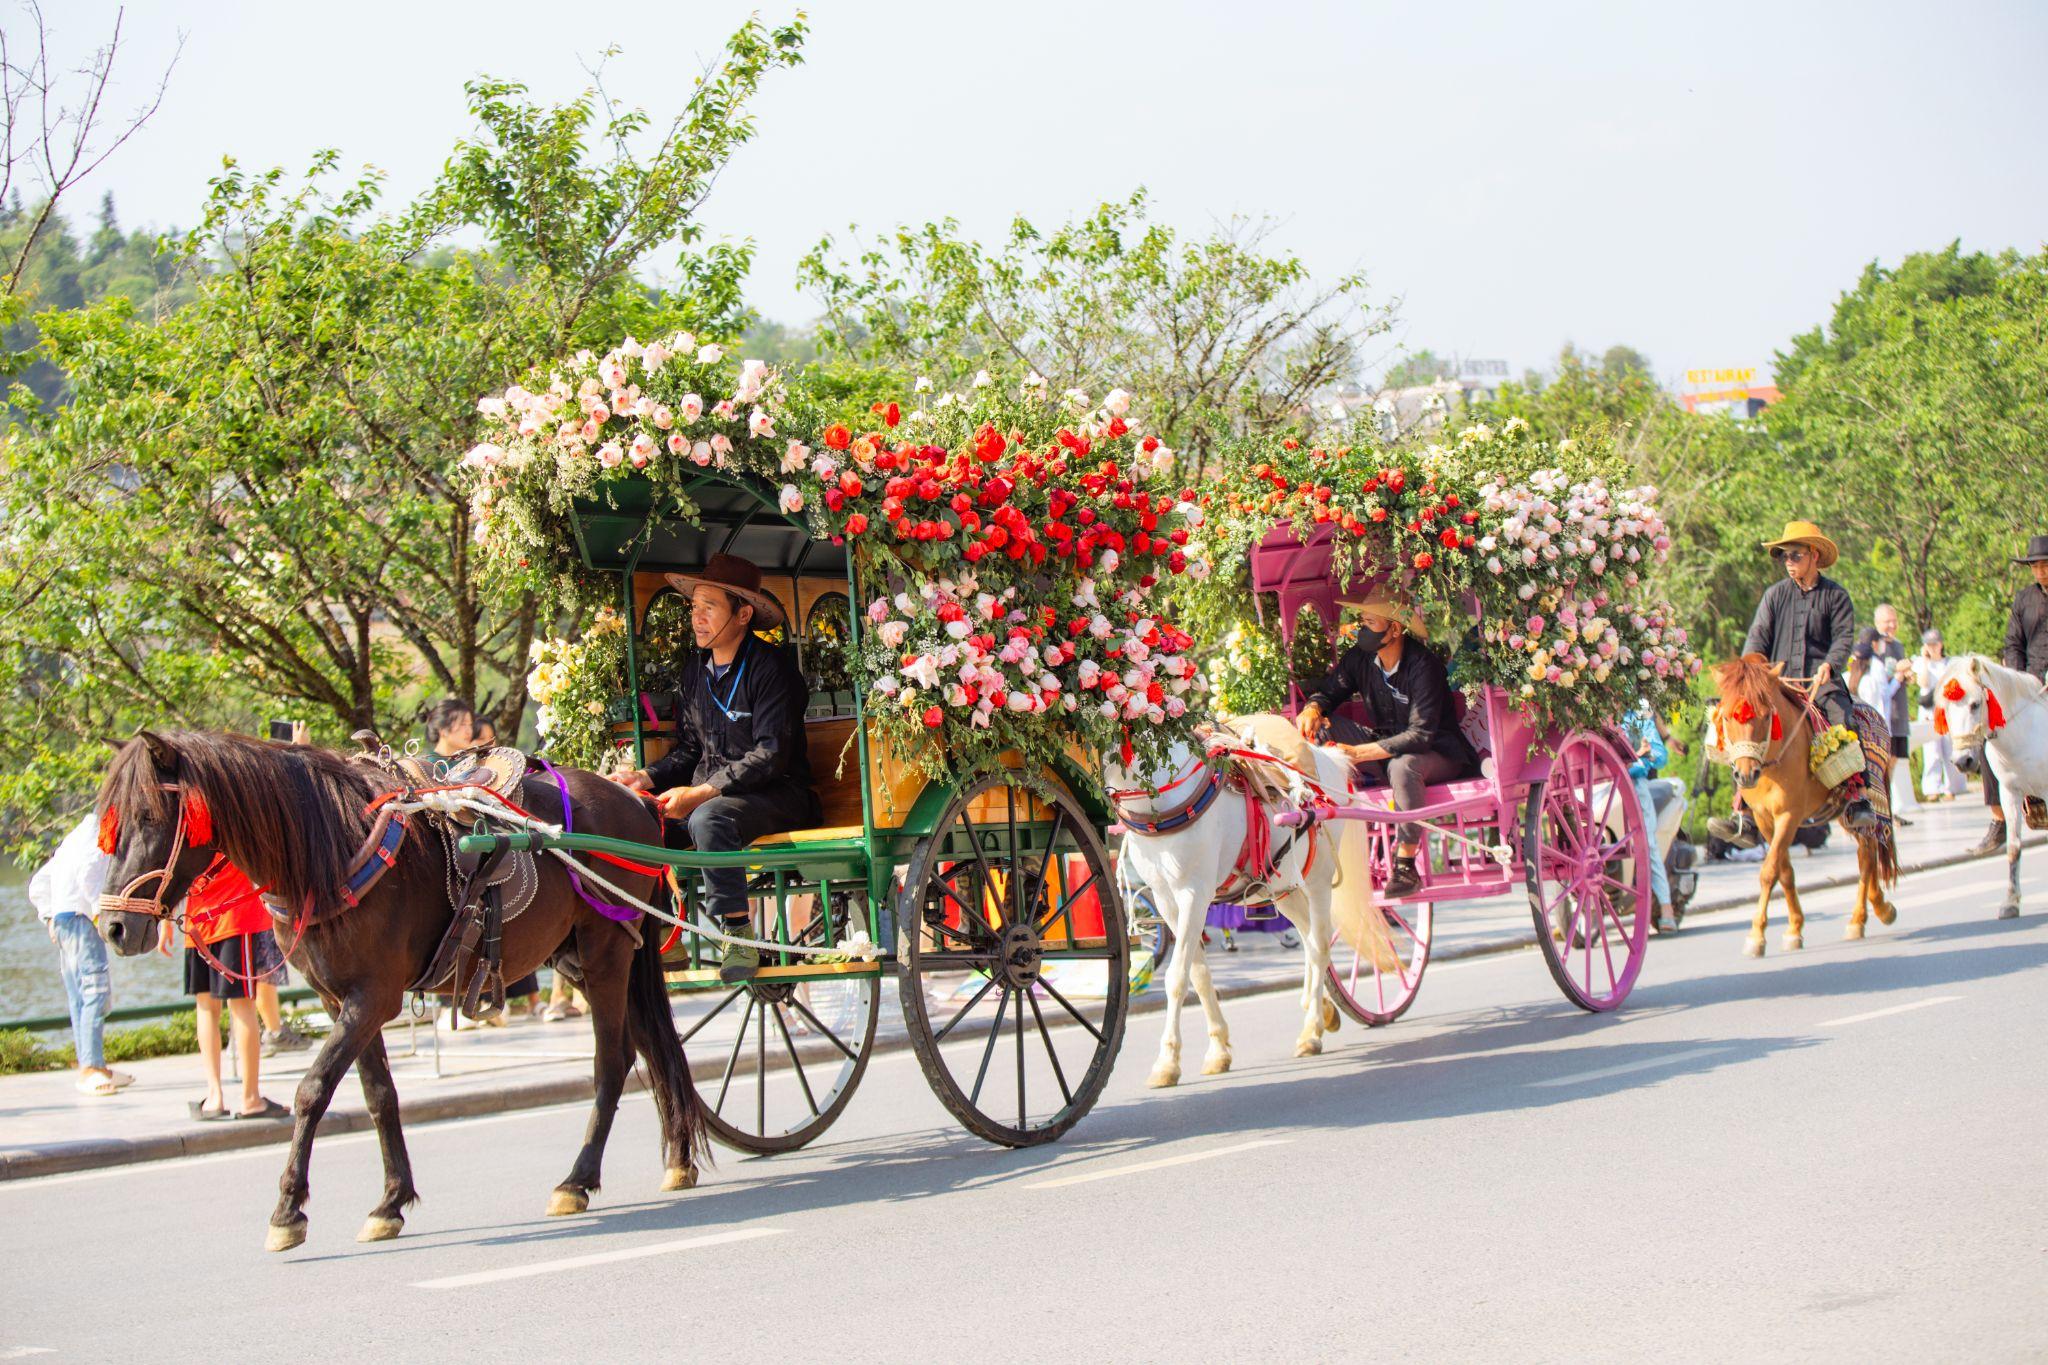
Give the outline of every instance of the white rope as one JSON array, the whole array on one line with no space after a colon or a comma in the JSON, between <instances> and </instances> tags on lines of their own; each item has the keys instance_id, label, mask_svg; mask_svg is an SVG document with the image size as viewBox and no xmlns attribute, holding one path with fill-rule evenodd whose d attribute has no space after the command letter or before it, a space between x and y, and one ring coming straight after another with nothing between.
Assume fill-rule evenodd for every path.
<instances>
[{"instance_id":1,"label":"white rope","mask_svg":"<svg viewBox=\"0 0 2048 1365\"><path fill-rule=\"evenodd\" d=\"M626 904L671 925L724 944L754 947L766 951L838 961L875 961L881 956L881 949L863 929L853 929L833 947L792 945L733 934L692 918L680 918L628 892L573 857L569 850L550 846L530 851L550 853L584 879L593 882ZM407 800L391 802L391 808L410 813L425 812L447 816L466 810L551 838L563 835L563 828L510 808L488 787L464 787L420 793ZM492 799L487 802L471 794L479 792Z\"/></svg>"}]
</instances>

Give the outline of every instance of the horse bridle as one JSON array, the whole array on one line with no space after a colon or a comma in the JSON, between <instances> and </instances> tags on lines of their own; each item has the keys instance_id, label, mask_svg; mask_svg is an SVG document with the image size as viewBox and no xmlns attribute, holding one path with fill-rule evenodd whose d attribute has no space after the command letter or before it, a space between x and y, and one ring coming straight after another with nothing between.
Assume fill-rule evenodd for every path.
<instances>
[{"instance_id":1,"label":"horse bridle","mask_svg":"<svg viewBox=\"0 0 2048 1365\"><path fill-rule=\"evenodd\" d=\"M164 898L173 878L178 861L185 849L188 829L187 815L188 799L182 783L159 783L159 790L178 794L178 803L173 840L164 864L131 880L119 895L103 894L97 900L97 913L123 913L138 914L161 920L176 920L174 913L164 904ZM216 853L211 863L198 876L204 878L212 874L227 861L224 854ZM155 886L154 893L146 898L138 894L138 889L153 882Z\"/></svg>"}]
</instances>

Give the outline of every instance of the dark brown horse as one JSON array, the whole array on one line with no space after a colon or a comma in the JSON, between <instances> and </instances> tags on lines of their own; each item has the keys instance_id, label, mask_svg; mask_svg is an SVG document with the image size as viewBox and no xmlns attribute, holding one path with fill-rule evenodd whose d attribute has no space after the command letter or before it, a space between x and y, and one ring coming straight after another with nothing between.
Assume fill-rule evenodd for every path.
<instances>
[{"instance_id":1,"label":"dark brown horse","mask_svg":"<svg viewBox=\"0 0 2048 1365\"><path fill-rule=\"evenodd\" d=\"M356 1064L383 1153L386 1185L358 1240L394 1238L417 1196L400 1126L398 1100L380 1030L400 1012L408 988L428 967L451 920L446 846L421 817L415 817L391 869L352 907L332 914L352 860L370 836L369 802L397 784L378 770L323 749L200 732L144 733L117 753L100 796L103 842L113 846L106 892L174 907L216 854L223 855L294 915L277 933L293 965L320 995L335 1025L295 1092L294 1132L266 1245L284 1251L305 1241L311 1139L343 1075ZM578 896L558 859L542 857L535 901L504 926L503 970L511 981L574 951L595 1029L595 1102L582 1149L548 1205L550 1215L581 1213L599 1184L604 1146L636 1051L646 1064L662 1130L668 1190L693 1185L706 1128L669 1008L654 926L647 926L637 950L630 926L604 917ZM660 845L659 822L639 797L591 773L565 769L575 829ZM124 956L149 951L160 928L151 912L103 909L101 933ZM562 822L561 802L553 781L528 779L518 803L543 821ZM606 878L643 901L651 897L655 878L605 866Z\"/></svg>"}]
</instances>

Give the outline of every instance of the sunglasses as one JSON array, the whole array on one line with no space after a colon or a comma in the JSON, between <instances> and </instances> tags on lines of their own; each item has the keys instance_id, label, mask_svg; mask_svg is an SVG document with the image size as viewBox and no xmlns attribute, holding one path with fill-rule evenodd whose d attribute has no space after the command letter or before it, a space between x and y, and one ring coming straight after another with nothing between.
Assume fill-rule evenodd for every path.
<instances>
[{"instance_id":1,"label":"sunglasses","mask_svg":"<svg viewBox=\"0 0 2048 1365\"><path fill-rule=\"evenodd\" d=\"M1770 552L1772 559L1780 563L1802 561L1811 553L1804 548L1792 547L1773 547Z\"/></svg>"}]
</instances>

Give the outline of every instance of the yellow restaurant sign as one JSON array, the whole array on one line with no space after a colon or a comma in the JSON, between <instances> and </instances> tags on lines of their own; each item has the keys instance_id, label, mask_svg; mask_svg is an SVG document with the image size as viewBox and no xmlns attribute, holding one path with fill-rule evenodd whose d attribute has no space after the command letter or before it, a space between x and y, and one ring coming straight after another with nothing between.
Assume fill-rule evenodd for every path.
<instances>
[{"instance_id":1,"label":"yellow restaurant sign","mask_svg":"<svg viewBox=\"0 0 2048 1365\"><path fill-rule=\"evenodd\" d=\"M1686 370L1686 384L1691 385L1750 385L1754 380L1757 372L1754 366L1739 368L1710 368L1690 369Z\"/></svg>"}]
</instances>

